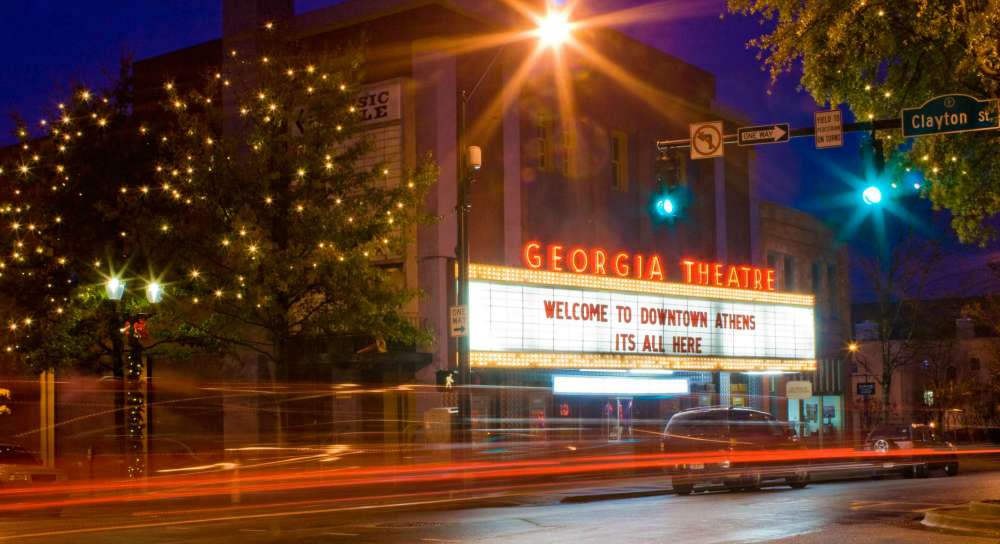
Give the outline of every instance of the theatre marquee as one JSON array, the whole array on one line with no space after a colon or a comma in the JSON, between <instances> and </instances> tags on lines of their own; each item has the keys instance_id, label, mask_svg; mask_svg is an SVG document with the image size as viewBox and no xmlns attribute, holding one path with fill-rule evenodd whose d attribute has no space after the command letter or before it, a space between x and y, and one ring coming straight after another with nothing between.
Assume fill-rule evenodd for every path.
<instances>
[{"instance_id":1,"label":"theatre marquee","mask_svg":"<svg viewBox=\"0 0 1000 544\"><path fill-rule=\"evenodd\" d=\"M470 360L474 367L561 369L653 369L751 371L815 371L814 300L812 296L763 290L726 288L714 285L660 281L525 268L470 265L469 293Z\"/></svg>"}]
</instances>

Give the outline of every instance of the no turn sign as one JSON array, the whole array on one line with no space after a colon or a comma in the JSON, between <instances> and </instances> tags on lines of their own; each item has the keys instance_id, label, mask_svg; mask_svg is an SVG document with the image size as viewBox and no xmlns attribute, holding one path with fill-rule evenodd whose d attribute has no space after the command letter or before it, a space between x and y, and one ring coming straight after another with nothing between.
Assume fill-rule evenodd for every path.
<instances>
[{"instance_id":1,"label":"no turn sign","mask_svg":"<svg viewBox=\"0 0 1000 544\"><path fill-rule=\"evenodd\" d=\"M696 159L715 158L724 156L724 142L723 123L720 121L712 121L714 122L694 123L689 125L690 133L690 140L691 158Z\"/></svg>"}]
</instances>

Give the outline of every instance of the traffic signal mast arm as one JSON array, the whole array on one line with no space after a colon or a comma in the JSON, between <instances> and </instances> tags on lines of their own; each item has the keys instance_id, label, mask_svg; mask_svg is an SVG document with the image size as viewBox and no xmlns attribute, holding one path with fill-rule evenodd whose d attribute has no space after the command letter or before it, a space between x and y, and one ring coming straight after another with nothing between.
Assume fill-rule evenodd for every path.
<instances>
[{"instance_id":1,"label":"traffic signal mast arm","mask_svg":"<svg viewBox=\"0 0 1000 544\"><path fill-rule=\"evenodd\" d=\"M870 132L874 130L887 130L892 129L899 130L902 126L901 118L893 118L862 122L843 124L843 132ZM657 150L662 151L690 148L691 138L681 138L683 139L661 140L656 141ZM811 126L790 130L789 138L811 137L815 136L815 127ZM723 144L735 144L739 141L736 133L724 135Z\"/></svg>"}]
</instances>

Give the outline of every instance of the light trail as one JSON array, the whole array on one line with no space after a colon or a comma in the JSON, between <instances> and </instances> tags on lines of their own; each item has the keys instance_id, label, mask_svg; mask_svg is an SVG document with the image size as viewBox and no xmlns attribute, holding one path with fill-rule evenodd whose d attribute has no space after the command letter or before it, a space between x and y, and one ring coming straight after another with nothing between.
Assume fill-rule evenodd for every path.
<instances>
[{"instance_id":1,"label":"light trail","mask_svg":"<svg viewBox=\"0 0 1000 544\"><path fill-rule=\"evenodd\" d=\"M390 485L417 484L544 477L578 474L589 474L628 470L663 469L682 464L755 463L760 464L802 462L807 466L818 461L845 460L886 460L955 455L962 456L1000 454L1000 449L983 449L958 451L917 449L895 450L889 452L857 451L846 447L818 450L774 450L673 454L642 454L549 459L528 461L492 463L488 462L380 467L349 472L336 472L317 470L223 478L206 478L194 479L201 487L183 478L153 482L120 482L115 484L120 489L144 491L140 494L78 497L28 501L0 505L0 511L20 511L89 505L147 502L186 498L229 495L235 492L251 494ZM43 492L49 494L63 492L73 486L51 486ZM159 491L148 491L151 484L158 485ZM38 490L25 489L10 491L29 492Z\"/></svg>"}]
</instances>

